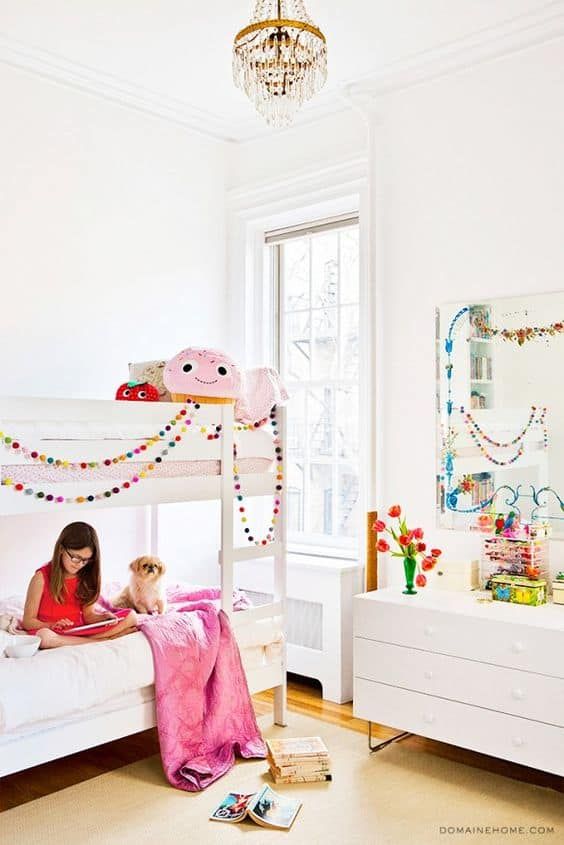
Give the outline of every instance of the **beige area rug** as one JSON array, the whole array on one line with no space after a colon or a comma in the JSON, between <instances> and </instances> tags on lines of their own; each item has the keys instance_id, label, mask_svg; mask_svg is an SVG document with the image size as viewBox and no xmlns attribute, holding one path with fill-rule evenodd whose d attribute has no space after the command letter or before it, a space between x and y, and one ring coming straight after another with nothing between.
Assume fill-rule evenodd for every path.
<instances>
[{"instance_id":1,"label":"beige area rug","mask_svg":"<svg viewBox=\"0 0 564 845\"><path fill-rule=\"evenodd\" d=\"M370 755L364 735L290 712L288 729L271 726L271 716L260 717L265 736L321 735L334 758L334 780L330 783L275 787L279 791L299 797L304 803L290 832L266 830L249 821L233 825L208 821L211 812L228 791L253 792L269 780L265 761L240 761L230 773L203 793L193 794L175 790L166 783L158 756L135 763L0 814L0 842L4 845L165 845L210 845L247 842L259 845L284 841L312 845L431 845L435 843L551 843L564 842L564 798L561 794L408 749L400 744ZM548 831L536 834L531 828Z\"/></svg>"}]
</instances>

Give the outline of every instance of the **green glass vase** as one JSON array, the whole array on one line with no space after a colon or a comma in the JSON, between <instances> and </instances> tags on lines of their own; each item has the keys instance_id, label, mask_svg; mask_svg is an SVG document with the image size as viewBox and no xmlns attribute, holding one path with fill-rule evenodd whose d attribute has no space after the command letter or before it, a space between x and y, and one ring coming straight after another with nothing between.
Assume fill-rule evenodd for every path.
<instances>
[{"instance_id":1,"label":"green glass vase","mask_svg":"<svg viewBox=\"0 0 564 845\"><path fill-rule=\"evenodd\" d=\"M404 557L404 569L406 586L402 593L406 595L414 595L418 593L414 588L414 580L416 568L416 559L412 557Z\"/></svg>"}]
</instances>

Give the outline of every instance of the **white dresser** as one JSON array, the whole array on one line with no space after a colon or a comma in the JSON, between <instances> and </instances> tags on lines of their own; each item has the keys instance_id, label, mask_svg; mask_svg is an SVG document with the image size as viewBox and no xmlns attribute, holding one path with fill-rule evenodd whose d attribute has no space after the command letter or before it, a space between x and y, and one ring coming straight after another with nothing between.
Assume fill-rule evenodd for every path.
<instances>
[{"instance_id":1,"label":"white dresser","mask_svg":"<svg viewBox=\"0 0 564 845\"><path fill-rule=\"evenodd\" d=\"M415 596L404 596L398 586L354 597L354 713L357 717L564 776L564 607L551 604L539 607L527 607L496 602L478 603L477 594L422 590Z\"/></svg>"}]
</instances>

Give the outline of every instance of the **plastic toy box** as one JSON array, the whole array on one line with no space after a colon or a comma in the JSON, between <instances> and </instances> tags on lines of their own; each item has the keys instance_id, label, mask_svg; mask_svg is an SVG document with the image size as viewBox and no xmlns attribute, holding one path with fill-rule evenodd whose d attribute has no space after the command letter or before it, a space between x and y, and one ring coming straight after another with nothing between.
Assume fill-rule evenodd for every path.
<instances>
[{"instance_id":1,"label":"plastic toy box","mask_svg":"<svg viewBox=\"0 0 564 845\"><path fill-rule=\"evenodd\" d=\"M491 579L496 575L506 575L517 576L531 580L546 580L549 575L549 544L547 539L519 539L501 536L491 536L484 539L483 544L481 562L481 580L484 587L489 588Z\"/></svg>"},{"instance_id":2,"label":"plastic toy box","mask_svg":"<svg viewBox=\"0 0 564 845\"><path fill-rule=\"evenodd\" d=\"M494 575L491 579L493 600L510 602L520 604L532 606L538 606L546 603L547 599L547 582L544 580L532 580L518 576Z\"/></svg>"}]
</instances>

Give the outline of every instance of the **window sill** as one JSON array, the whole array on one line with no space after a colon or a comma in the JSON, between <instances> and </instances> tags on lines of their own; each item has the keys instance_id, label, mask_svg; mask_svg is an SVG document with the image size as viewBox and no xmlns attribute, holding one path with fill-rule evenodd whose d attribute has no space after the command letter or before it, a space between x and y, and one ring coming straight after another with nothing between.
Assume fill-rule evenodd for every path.
<instances>
[{"instance_id":1,"label":"window sill","mask_svg":"<svg viewBox=\"0 0 564 845\"><path fill-rule=\"evenodd\" d=\"M303 544L292 542L288 542L287 547L288 553L295 556L305 556L314 558L317 557L325 559L337 559L347 561L358 562L358 553L355 548L324 546L318 546L311 544Z\"/></svg>"},{"instance_id":2,"label":"window sill","mask_svg":"<svg viewBox=\"0 0 564 845\"><path fill-rule=\"evenodd\" d=\"M362 566L357 557L352 555L338 554L338 550L330 549L312 551L306 547L301 547L299 553L294 546L290 546L288 550L287 561L288 567L293 567L323 570L343 573L348 571L360 569Z\"/></svg>"},{"instance_id":3,"label":"window sill","mask_svg":"<svg viewBox=\"0 0 564 845\"><path fill-rule=\"evenodd\" d=\"M290 553L287 559L287 564L288 568L306 569L335 573L342 575L347 572L356 571L361 569L361 565L358 561L324 557L292 554Z\"/></svg>"}]
</instances>

